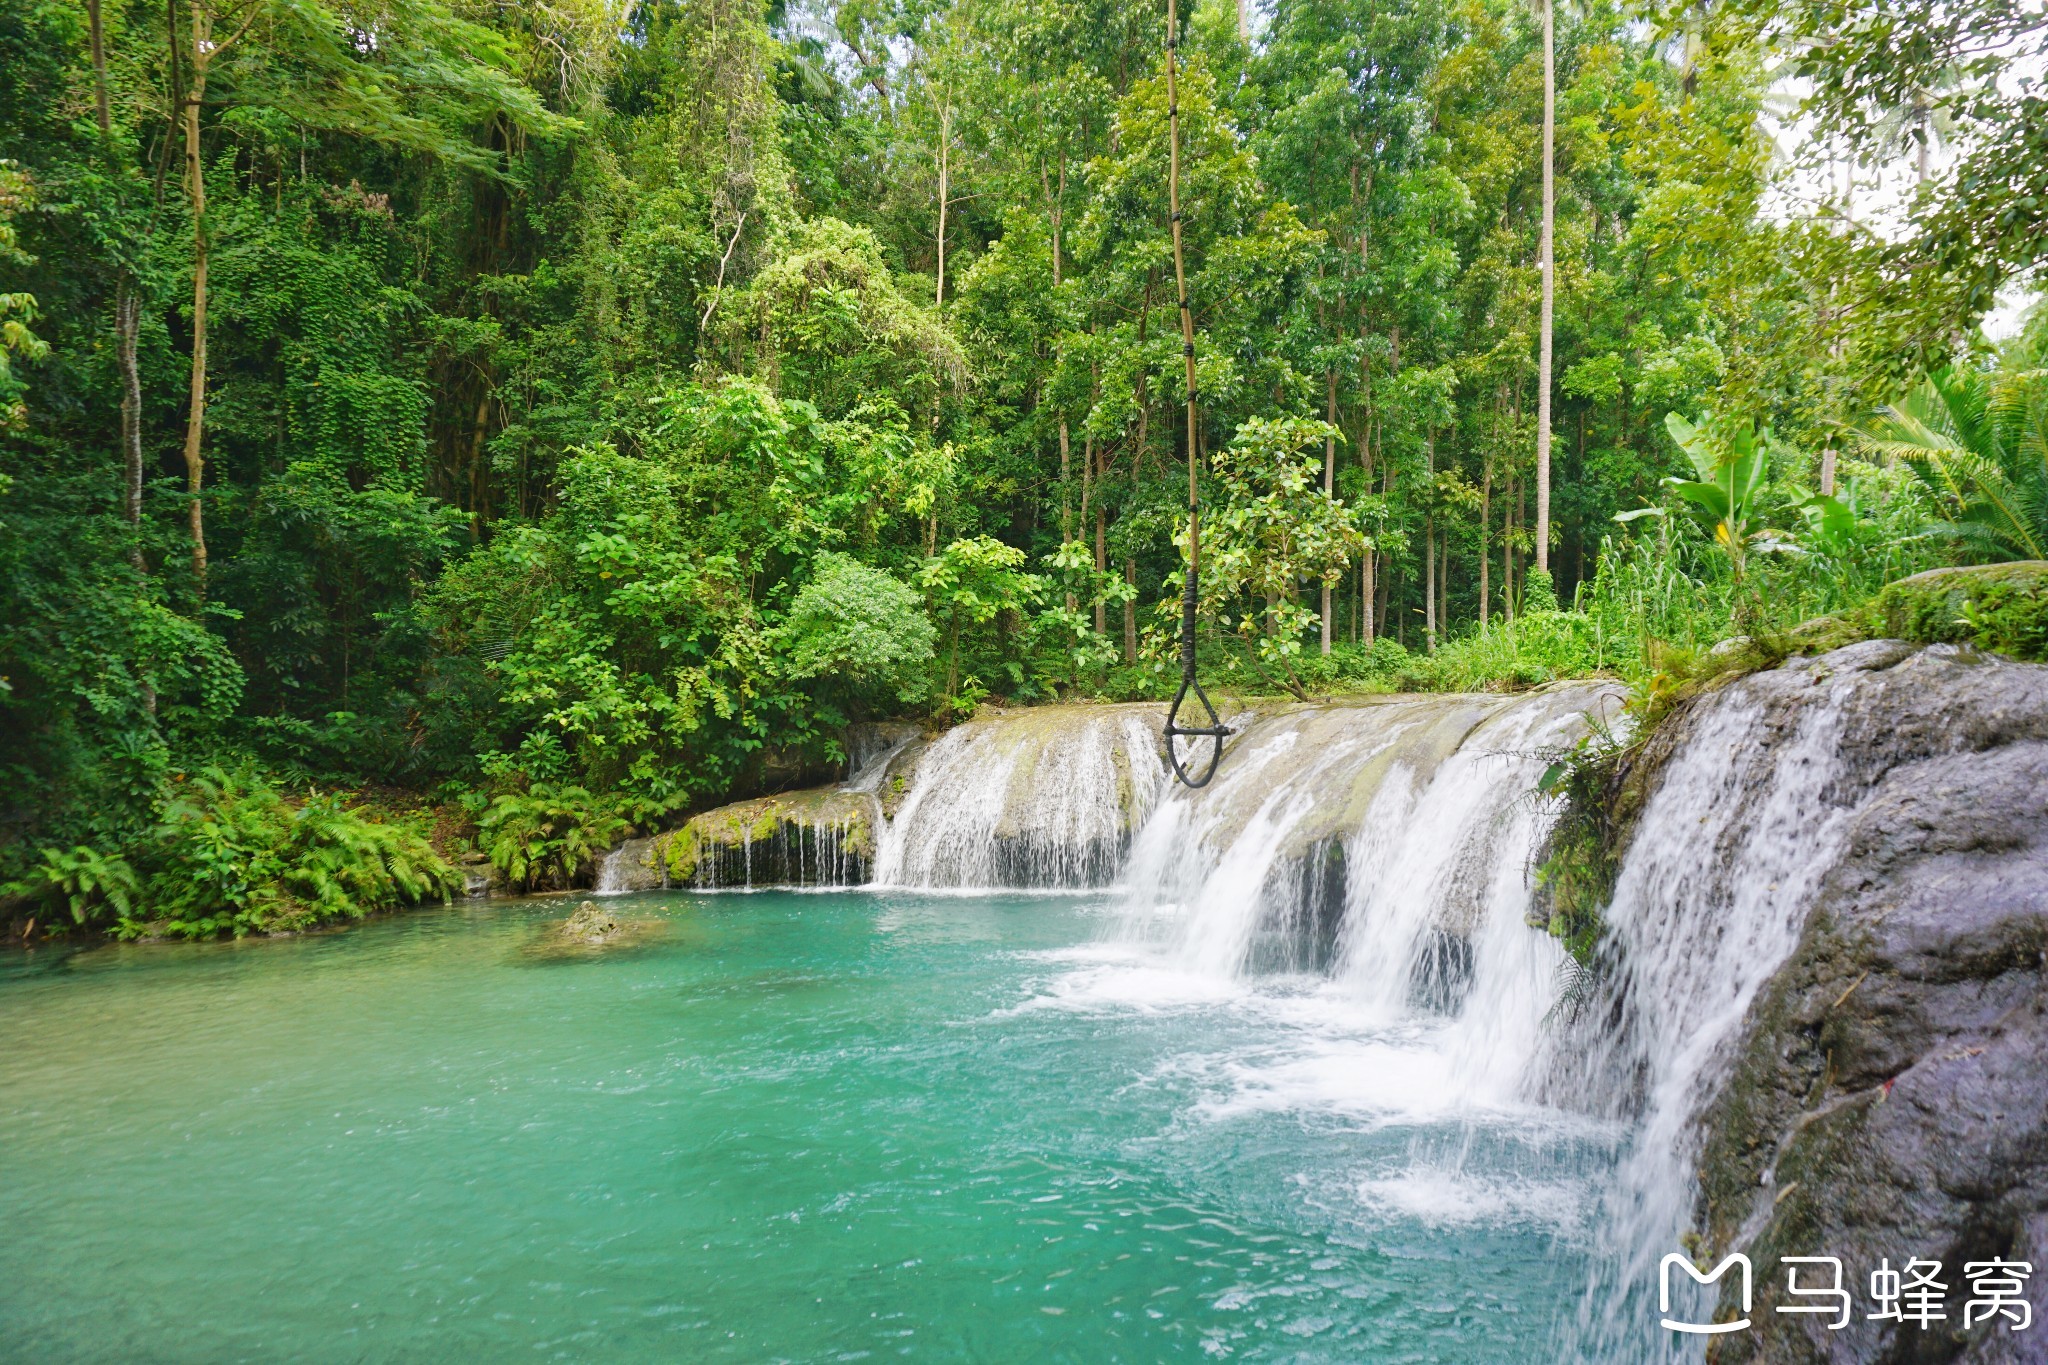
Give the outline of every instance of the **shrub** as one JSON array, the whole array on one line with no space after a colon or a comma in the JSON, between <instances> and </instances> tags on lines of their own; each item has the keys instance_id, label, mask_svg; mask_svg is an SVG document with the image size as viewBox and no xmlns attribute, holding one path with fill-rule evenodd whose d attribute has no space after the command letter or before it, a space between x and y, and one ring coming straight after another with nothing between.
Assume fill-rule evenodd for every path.
<instances>
[{"instance_id":1,"label":"shrub","mask_svg":"<svg viewBox=\"0 0 2048 1365\"><path fill-rule=\"evenodd\" d=\"M157 826L129 853L129 861L149 870L130 906L105 898L120 913L113 930L119 937L164 936L192 938L294 931L447 895L460 883L456 872L434 850L418 822L403 818L376 820L338 795L317 795L297 803L256 773L214 768L177 783Z\"/></svg>"},{"instance_id":2,"label":"shrub","mask_svg":"<svg viewBox=\"0 0 2048 1365\"><path fill-rule=\"evenodd\" d=\"M137 888L135 873L126 860L117 855L103 855L86 846L41 849L38 862L26 876L0 889L0 899L18 899L33 908L61 900L75 924L83 925L99 917L102 911L109 909L125 917L133 905Z\"/></svg>"},{"instance_id":3,"label":"shrub","mask_svg":"<svg viewBox=\"0 0 2048 1365\"><path fill-rule=\"evenodd\" d=\"M479 831L491 863L511 885L522 890L566 888L575 884L596 857L630 829L631 823L612 798L595 795L582 787L535 782L527 791L501 794L477 817Z\"/></svg>"},{"instance_id":4,"label":"shrub","mask_svg":"<svg viewBox=\"0 0 2048 1365\"><path fill-rule=\"evenodd\" d=\"M815 577L798 592L776 638L786 651L788 676L802 680L820 680L853 694L876 693L906 705L922 701L929 692L937 632L915 591L886 573L839 553L827 552L817 556Z\"/></svg>"}]
</instances>

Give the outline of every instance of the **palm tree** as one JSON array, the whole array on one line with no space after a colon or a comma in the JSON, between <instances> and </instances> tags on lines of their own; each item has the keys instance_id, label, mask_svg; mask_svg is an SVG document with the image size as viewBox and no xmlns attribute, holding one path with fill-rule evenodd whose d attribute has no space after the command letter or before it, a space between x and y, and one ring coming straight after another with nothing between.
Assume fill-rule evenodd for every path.
<instances>
[{"instance_id":1,"label":"palm tree","mask_svg":"<svg viewBox=\"0 0 2048 1365\"><path fill-rule=\"evenodd\" d=\"M1996 371L1956 364L1931 373L1905 395L1850 431L1871 453L1909 465L1944 514L1937 528L1993 559L2048 559L2048 369L2041 368L2043 345L2036 339L2011 348Z\"/></svg>"}]
</instances>

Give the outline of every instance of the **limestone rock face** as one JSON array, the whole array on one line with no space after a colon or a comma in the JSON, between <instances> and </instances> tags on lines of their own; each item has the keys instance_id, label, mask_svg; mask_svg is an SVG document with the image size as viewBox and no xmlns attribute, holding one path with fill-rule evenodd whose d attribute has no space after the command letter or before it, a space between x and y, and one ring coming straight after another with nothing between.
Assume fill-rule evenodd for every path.
<instances>
[{"instance_id":1,"label":"limestone rock face","mask_svg":"<svg viewBox=\"0 0 2048 1365\"><path fill-rule=\"evenodd\" d=\"M630 838L600 859L595 889L602 893L625 893L662 889L668 884L663 858L670 834Z\"/></svg>"},{"instance_id":2,"label":"limestone rock face","mask_svg":"<svg viewBox=\"0 0 2048 1365\"><path fill-rule=\"evenodd\" d=\"M1747 1019L1732 1070L1702 1115L1701 1215L1711 1256L1744 1250L1757 1268L1752 1330L1715 1341L1710 1360L1778 1362L1980 1362L2048 1359L2048 955L2048 670L1946 646L1919 650L1876 640L1815 661L1786 666L1772 681L1796 690L1802 673L1852 663L1881 673L1885 684L1861 689L1842 732L1845 782L1869 787L1855 805L1843 854L1825 877L1796 951L1760 991ZM1914 1257L1943 1262L1948 1321L1928 1329L1867 1320L1869 1272L1887 1258L1895 1270ZM2021 1334L1981 1323L1963 1333L1967 1261L2031 1261L2035 1326ZM1775 1313L1788 1300L1779 1256L1838 1256L1859 1307L1846 1329L1827 1331L1824 1317Z\"/></svg>"}]
</instances>

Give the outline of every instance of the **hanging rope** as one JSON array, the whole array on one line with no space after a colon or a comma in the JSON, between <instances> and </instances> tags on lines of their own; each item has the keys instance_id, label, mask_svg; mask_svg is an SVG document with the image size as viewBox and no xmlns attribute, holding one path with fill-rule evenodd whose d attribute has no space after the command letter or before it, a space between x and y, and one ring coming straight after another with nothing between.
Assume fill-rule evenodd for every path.
<instances>
[{"instance_id":1,"label":"hanging rope","mask_svg":"<svg viewBox=\"0 0 2048 1365\"><path fill-rule=\"evenodd\" d=\"M1177 0L1168 0L1167 73L1170 140L1169 173L1169 208L1185 372L1187 465L1189 486L1189 557L1184 577L1180 642L1181 680L1169 711L1164 732L1169 761L1178 780L1190 788L1204 787L1215 774L1229 728L1223 725L1196 677L1196 637L1199 584L1199 497L1197 457L1197 394L1194 333L1184 267L1181 210L1179 196L1179 121L1177 95ZM1184 735L1198 740L1189 757L1199 752L1199 738L1209 738L1213 744L1205 767L1183 761L1176 741ZM1179 716L1191 693L1206 718L1206 724L1183 726Z\"/></svg>"}]
</instances>

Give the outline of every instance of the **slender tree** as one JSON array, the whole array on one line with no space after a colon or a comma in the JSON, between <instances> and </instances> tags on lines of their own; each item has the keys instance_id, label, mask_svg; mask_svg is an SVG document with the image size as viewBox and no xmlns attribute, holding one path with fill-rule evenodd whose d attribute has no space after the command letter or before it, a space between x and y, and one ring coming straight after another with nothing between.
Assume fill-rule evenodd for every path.
<instances>
[{"instance_id":1,"label":"slender tree","mask_svg":"<svg viewBox=\"0 0 2048 1365\"><path fill-rule=\"evenodd\" d=\"M184 179L193 233L190 375L187 418L183 446L189 502L190 553L195 591L202 600L206 591L207 558L202 497L207 380L209 246L200 116L209 77L215 65L244 39L264 8L257 0L233 6L216 6L205 0L190 0L183 84L177 100L184 145ZM178 65L178 39L173 8L171 37L174 71Z\"/></svg>"},{"instance_id":2,"label":"slender tree","mask_svg":"<svg viewBox=\"0 0 2048 1365\"><path fill-rule=\"evenodd\" d=\"M137 571L146 568L139 533L142 512L143 466L141 441L141 392L136 349L140 318L139 282L124 262L118 268L115 301L116 361L121 380L120 415L120 445L124 458L123 513L131 529L130 559ZM106 42L101 0L88 0L88 17L95 92L95 110L103 150L112 178L119 184L119 155L112 123L106 59Z\"/></svg>"},{"instance_id":3,"label":"slender tree","mask_svg":"<svg viewBox=\"0 0 2048 1365\"><path fill-rule=\"evenodd\" d=\"M1555 279L1554 232L1555 185L1554 176L1555 89L1554 0L1542 0L1543 30L1542 217L1539 248L1541 284L1536 461L1535 569L1547 575L1550 532L1552 390Z\"/></svg>"}]
</instances>

